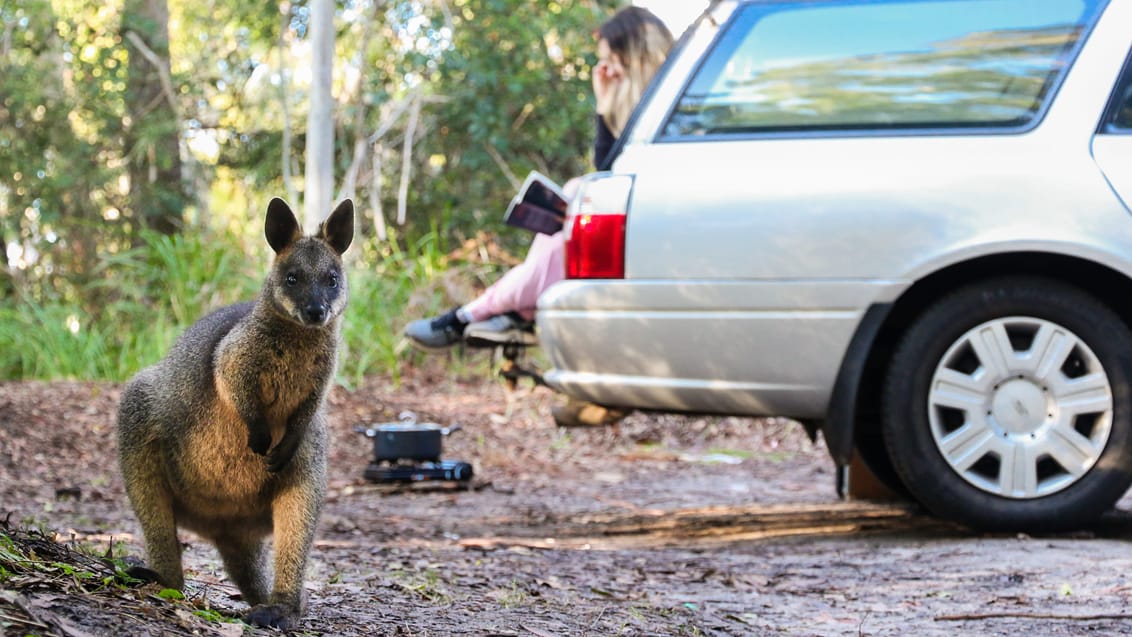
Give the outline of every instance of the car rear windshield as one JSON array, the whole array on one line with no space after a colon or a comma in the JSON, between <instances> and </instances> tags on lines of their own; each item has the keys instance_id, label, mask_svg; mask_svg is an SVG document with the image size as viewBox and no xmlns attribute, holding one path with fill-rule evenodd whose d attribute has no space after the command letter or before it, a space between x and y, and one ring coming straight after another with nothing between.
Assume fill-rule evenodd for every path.
<instances>
[{"instance_id":1,"label":"car rear windshield","mask_svg":"<svg viewBox=\"0 0 1132 637\"><path fill-rule=\"evenodd\" d=\"M876 130L942 128L1026 127L1039 116L1105 0L890 0L820 1L812 2L760 2L742 7L689 83L664 130L665 138L721 134L821 130Z\"/></svg>"}]
</instances>

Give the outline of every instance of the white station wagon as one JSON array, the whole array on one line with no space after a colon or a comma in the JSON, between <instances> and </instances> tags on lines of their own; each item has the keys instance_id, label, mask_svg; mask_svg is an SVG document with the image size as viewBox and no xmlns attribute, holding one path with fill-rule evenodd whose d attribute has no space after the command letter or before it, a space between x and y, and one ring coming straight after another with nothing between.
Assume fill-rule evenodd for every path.
<instances>
[{"instance_id":1,"label":"white station wagon","mask_svg":"<svg viewBox=\"0 0 1132 637\"><path fill-rule=\"evenodd\" d=\"M653 410L792 417L821 432L836 463L846 467L855 452L885 482L908 493L935 514L982 528L1053 529L1081 526L1114 506L1132 480L1132 0L774 0L713 2L682 38L639 106L611 170L589 175L569 212L566 279L540 298L537 324L550 365L544 380L567 395L599 403Z\"/></svg>"}]
</instances>

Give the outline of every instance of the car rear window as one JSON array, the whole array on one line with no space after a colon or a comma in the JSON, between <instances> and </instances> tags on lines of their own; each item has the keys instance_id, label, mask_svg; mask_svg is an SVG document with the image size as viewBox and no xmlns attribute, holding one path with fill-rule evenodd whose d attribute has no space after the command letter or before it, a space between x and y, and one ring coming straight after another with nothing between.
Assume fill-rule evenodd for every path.
<instances>
[{"instance_id":1,"label":"car rear window","mask_svg":"<svg viewBox=\"0 0 1132 637\"><path fill-rule=\"evenodd\" d=\"M1105 0L821 0L814 2L759 2L742 7L688 84L664 129L664 137L813 130L871 130L991 127L1025 127L1035 120L1077 51L1077 47Z\"/></svg>"}]
</instances>

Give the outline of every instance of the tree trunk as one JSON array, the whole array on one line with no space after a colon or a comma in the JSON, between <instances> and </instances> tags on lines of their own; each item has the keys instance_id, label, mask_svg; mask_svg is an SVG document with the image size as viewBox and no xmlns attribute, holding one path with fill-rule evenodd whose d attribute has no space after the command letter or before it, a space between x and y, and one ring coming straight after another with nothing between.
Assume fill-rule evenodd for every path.
<instances>
[{"instance_id":1,"label":"tree trunk","mask_svg":"<svg viewBox=\"0 0 1132 637\"><path fill-rule=\"evenodd\" d=\"M280 101L283 112L281 174L288 202L293 206L297 206L300 202L292 178L292 137L290 101L291 88L290 83L291 72L287 65L288 29L291 18L290 4L283 4L281 8L281 22L276 51L277 55L277 68L280 76L279 91Z\"/></svg>"},{"instance_id":2,"label":"tree trunk","mask_svg":"<svg viewBox=\"0 0 1132 637\"><path fill-rule=\"evenodd\" d=\"M170 74L168 23L169 17L166 0L126 0L123 8L122 31L129 55L126 100L127 121L125 127L130 182L129 205L136 220L142 225L166 234L176 233L181 229L186 200L180 153L179 122Z\"/></svg>"},{"instance_id":3,"label":"tree trunk","mask_svg":"<svg viewBox=\"0 0 1132 637\"><path fill-rule=\"evenodd\" d=\"M312 79L310 91L310 108L307 122L305 191L304 204L304 225L312 229L329 213L332 204L333 188L333 149L334 145L332 75L334 56L334 0L311 0L310 7L311 13L309 26L312 48Z\"/></svg>"}]
</instances>

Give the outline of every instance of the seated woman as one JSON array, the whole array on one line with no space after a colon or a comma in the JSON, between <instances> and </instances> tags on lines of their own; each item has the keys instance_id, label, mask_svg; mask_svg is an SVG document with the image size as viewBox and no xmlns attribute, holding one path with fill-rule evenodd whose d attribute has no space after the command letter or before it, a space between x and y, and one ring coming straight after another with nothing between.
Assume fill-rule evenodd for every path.
<instances>
[{"instance_id":1,"label":"seated woman","mask_svg":"<svg viewBox=\"0 0 1132 637\"><path fill-rule=\"evenodd\" d=\"M467 339L486 342L530 341L538 297L549 287L564 278L564 231L552 235L536 234L524 261L507 272L477 298L438 317L411 321L403 332L415 345L428 349L443 349ZM597 47L598 63L593 69L593 86L596 104L596 135L594 145L594 166L604 166L611 162L610 152L647 85L663 62L673 42L673 37L662 21L649 11L639 7L629 7L619 11L599 28ZM565 407L552 410L559 425L608 424L624 416L625 412L571 400ZM564 185L566 196L574 196L577 183L577 177Z\"/></svg>"}]
</instances>

